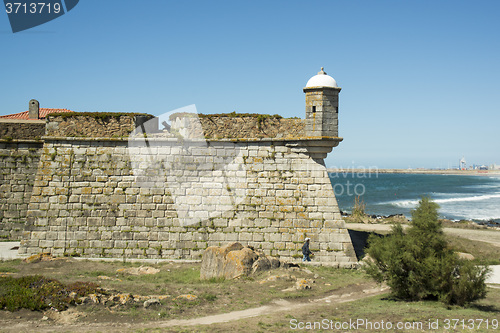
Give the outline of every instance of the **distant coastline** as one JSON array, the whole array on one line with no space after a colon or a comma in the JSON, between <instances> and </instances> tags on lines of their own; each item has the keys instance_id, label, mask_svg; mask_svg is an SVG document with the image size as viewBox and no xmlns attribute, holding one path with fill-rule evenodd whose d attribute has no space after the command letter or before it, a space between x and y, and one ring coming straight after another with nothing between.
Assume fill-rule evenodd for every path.
<instances>
[{"instance_id":1,"label":"distant coastline","mask_svg":"<svg viewBox=\"0 0 500 333\"><path fill-rule=\"evenodd\" d=\"M369 173L392 174L426 174L449 175L466 175L489 176L500 176L500 170L468 170L446 169L380 169L372 167L368 168L327 168L328 173L340 173L347 174L352 173L356 174L363 173Z\"/></svg>"},{"instance_id":2,"label":"distant coastline","mask_svg":"<svg viewBox=\"0 0 500 333\"><path fill-rule=\"evenodd\" d=\"M407 217L411 216L411 210L415 208L422 195L430 196L440 207L439 213L441 217L451 220L470 220L480 223L490 223L500 227L500 172L496 170L491 170L487 173L474 170L463 170L395 169L386 169L378 170L374 167L370 170L361 168L353 169L339 169L329 168L329 175L339 208L344 211L351 211L355 204L356 200L361 200L367 214L381 216L403 214Z\"/></svg>"}]
</instances>

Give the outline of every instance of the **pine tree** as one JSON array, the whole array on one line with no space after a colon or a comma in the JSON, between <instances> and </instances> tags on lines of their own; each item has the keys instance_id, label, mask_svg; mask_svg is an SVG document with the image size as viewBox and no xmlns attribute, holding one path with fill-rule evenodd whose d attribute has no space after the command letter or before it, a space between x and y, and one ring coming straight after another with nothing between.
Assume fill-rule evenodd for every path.
<instances>
[{"instance_id":1,"label":"pine tree","mask_svg":"<svg viewBox=\"0 0 500 333\"><path fill-rule=\"evenodd\" d=\"M422 197L417 208L412 211L412 220L406 234L400 224L394 225L390 234L384 237L371 236L368 241L369 245L367 252L371 259L365 267L366 272L379 282L385 281L391 288L393 296L400 299L409 300L438 299L447 304L463 305L485 297L486 293L485 279L489 269L478 267L466 260L461 259L448 247L438 215L438 205L427 197Z\"/></svg>"}]
</instances>

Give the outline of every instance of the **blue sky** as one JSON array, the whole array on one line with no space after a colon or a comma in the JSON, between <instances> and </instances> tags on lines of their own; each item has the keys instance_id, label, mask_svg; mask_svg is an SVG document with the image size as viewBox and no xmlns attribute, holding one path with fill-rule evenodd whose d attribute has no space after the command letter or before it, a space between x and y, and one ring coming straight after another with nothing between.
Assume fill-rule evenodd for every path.
<instances>
[{"instance_id":1,"label":"blue sky","mask_svg":"<svg viewBox=\"0 0 500 333\"><path fill-rule=\"evenodd\" d=\"M500 1L198 1L82 0L72 11L53 21L29 30L12 34L6 13L0 13L0 115L25 111L31 98L39 99L41 107L67 108L77 111L127 111L151 113L157 115L194 103L200 113L244 112L280 114L287 117L304 117L304 85L322 66L341 86L339 133L345 140L327 157L328 166L429 167L455 166L463 155L470 164L500 164L499 112L500 42Z\"/></svg>"}]
</instances>

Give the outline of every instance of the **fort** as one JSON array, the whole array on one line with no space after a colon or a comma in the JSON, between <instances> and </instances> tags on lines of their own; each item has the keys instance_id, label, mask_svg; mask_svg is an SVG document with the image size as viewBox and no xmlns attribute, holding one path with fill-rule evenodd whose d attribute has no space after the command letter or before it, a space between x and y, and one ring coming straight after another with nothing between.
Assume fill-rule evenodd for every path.
<instances>
[{"instance_id":1,"label":"fort","mask_svg":"<svg viewBox=\"0 0 500 333\"><path fill-rule=\"evenodd\" d=\"M306 105L305 119L286 119L277 115L231 114L199 115L195 113L172 113L164 130L159 130L158 118L150 115L134 114L71 112L65 109L52 112L40 108L37 101L31 100L23 121L20 114L0 117L0 228L2 238L21 239L20 254L28 255L43 252L59 255L105 258L199 259L206 248L236 241L262 250L269 255L292 261L301 260L301 246L306 237L311 238L311 249L315 254L314 261L338 267L354 267L357 263L351 240L341 216L323 158L343 140L338 135L338 98L340 89L333 78L322 70L308 81L304 89ZM46 119L40 121L42 110Z\"/></svg>"}]
</instances>

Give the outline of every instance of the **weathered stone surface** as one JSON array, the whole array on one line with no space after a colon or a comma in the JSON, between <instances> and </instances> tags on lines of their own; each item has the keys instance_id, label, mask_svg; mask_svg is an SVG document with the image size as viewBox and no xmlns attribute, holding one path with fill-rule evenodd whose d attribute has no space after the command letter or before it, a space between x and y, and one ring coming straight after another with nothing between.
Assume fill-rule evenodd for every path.
<instances>
[{"instance_id":1,"label":"weathered stone surface","mask_svg":"<svg viewBox=\"0 0 500 333\"><path fill-rule=\"evenodd\" d=\"M287 261L300 261L302 243L305 237L312 238L311 249L315 254L314 261L329 265L353 266L357 263L344 223L341 219L330 180L322 161L314 158L317 145L334 145L336 142L284 140L270 141L261 140L233 141L213 140L203 146L185 144L181 150L178 139L151 139L148 149L136 154L129 154L129 141L112 138L106 139L84 138L54 138L46 137L26 216L27 226L20 250L21 255L48 252L54 255L78 255L84 257L103 257L193 259L199 260L204 250L209 247L235 242L261 249L268 256L276 256ZM12 187L12 200L19 200L16 195L18 187ZM298 154L292 149L306 149Z\"/></svg>"},{"instance_id":2,"label":"weathered stone surface","mask_svg":"<svg viewBox=\"0 0 500 333\"><path fill-rule=\"evenodd\" d=\"M56 116L48 116L47 120L46 135L62 137L127 137L136 127L135 118L134 114L109 114L110 116L87 115L84 113L70 117Z\"/></svg>"},{"instance_id":3,"label":"weathered stone surface","mask_svg":"<svg viewBox=\"0 0 500 333\"><path fill-rule=\"evenodd\" d=\"M50 261L63 259L65 258L57 258L53 257L50 253L38 253L40 254L33 255L27 258L23 259L24 262L29 263L35 263L43 261Z\"/></svg>"},{"instance_id":4,"label":"weathered stone surface","mask_svg":"<svg viewBox=\"0 0 500 333\"><path fill-rule=\"evenodd\" d=\"M221 247L208 247L204 252L202 258L202 263L200 273L200 279L207 279L221 277L223 276L224 268L226 257L229 252L234 251L241 250L243 247L242 243L234 242Z\"/></svg>"},{"instance_id":5,"label":"weathered stone surface","mask_svg":"<svg viewBox=\"0 0 500 333\"><path fill-rule=\"evenodd\" d=\"M269 260L271 264L271 269L276 269L280 267L281 265L281 264L280 260L274 257L268 257Z\"/></svg>"},{"instance_id":6,"label":"weathered stone surface","mask_svg":"<svg viewBox=\"0 0 500 333\"><path fill-rule=\"evenodd\" d=\"M0 118L0 139L22 139L26 140L33 139L40 139L45 133L45 122L41 121L32 121L30 122L26 121L20 122L8 121Z\"/></svg>"},{"instance_id":7,"label":"weathered stone surface","mask_svg":"<svg viewBox=\"0 0 500 333\"><path fill-rule=\"evenodd\" d=\"M184 295L180 295L175 298L175 300L182 299L183 299L191 301L196 300L198 297L196 295L190 294L182 294Z\"/></svg>"},{"instance_id":8,"label":"weathered stone surface","mask_svg":"<svg viewBox=\"0 0 500 333\"><path fill-rule=\"evenodd\" d=\"M252 267L252 274L255 273L262 271L270 270L272 267L271 261L265 256L260 256L258 259L253 262Z\"/></svg>"},{"instance_id":9,"label":"weathered stone surface","mask_svg":"<svg viewBox=\"0 0 500 333\"><path fill-rule=\"evenodd\" d=\"M231 279L236 278L242 276L249 275L252 271L252 266L254 262L258 258L258 254L250 248L245 247L244 249L229 252L226 257L224 262L223 277L227 279Z\"/></svg>"},{"instance_id":10,"label":"weathered stone surface","mask_svg":"<svg viewBox=\"0 0 500 333\"><path fill-rule=\"evenodd\" d=\"M130 304L134 302L134 297L130 294L117 294L109 297L109 300L113 302L118 303L122 305Z\"/></svg>"},{"instance_id":11,"label":"weathered stone surface","mask_svg":"<svg viewBox=\"0 0 500 333\"><path fill-rule=\"evenodd\" d=\"M187 118L182 119L178 118L178 124L174 122L172 127L175 128L180 126L188 128L192 137L204 137L210 139L233 138L297 138L305 136L305 121L301 119L287 119L279 117L249 116L233 117L229 115L225 116L221 115L200 115L199 118Z\"/></svg>"},{"instance_id":12,"label":"weathered stone surface","mask_svg":"<svg viewBox=\"0 0 500 333\"><path fill-rule=\"evenodd\" d=\"M161 304L160 300L156 298L151 298L153 299L149 299L144 302L143 305L144 308L148 308L152 306L160 306Z\"/></svg>"},{"instance_id":13,"label":"weathered stone surface","mask_svg":"<svg viewBox=\"0 0 500 333\"><path fill-rule=\"evenodd\" d=\"M5 239L18 240L22 238L25 227L28 208L32 194L41 153L43 142L27 142L11 141L9 142L0 142L0 238ZM0 131L5 130L4 123L0 123ZM34 132L27 131L26 135L32 134ZM3 138L0 132L0 141Z\"/></svg>"},{"instance_id":14,"label":"weathered stone surface","mask_svg":"<svg viewBox=\"0 0 500 333\"><path fill-rule=\"evenodd\" d=\"M308 279L300 279L296 281L295 289L299 290L310 289L312 288L312 283L314 283L314 280Z\"/></svg>"},{"instance_id":15,"label":"weathered stone surface","mask_svg":"<svg viewBox=\"0 0 500 333\"><path fill-rule=\"evenodd\" d=\"M221 278L231 279L275 268L280 267L280 261L275 258L271 258L260 252L260 253L249 247L243 247L240 243L236 242L222 247L210 247L205 250L202 257L202 265L200 275L200 279Z\"/></svg>"}]
</instances>

